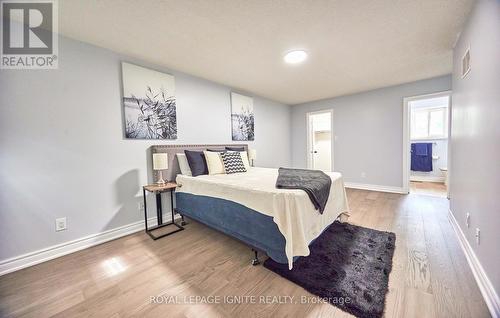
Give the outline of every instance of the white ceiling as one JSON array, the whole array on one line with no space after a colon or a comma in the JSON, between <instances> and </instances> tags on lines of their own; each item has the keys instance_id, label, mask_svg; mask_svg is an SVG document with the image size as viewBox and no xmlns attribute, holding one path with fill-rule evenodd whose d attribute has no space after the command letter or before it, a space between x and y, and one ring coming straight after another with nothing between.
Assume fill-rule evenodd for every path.
<instances>
[{"instance_id":1,"label":"white ceiling","mask_svg":"<svg viewBox=\"0 0 500 318\"><path fill-rule=\"evenodd\" d=\"M179 0L175 1L59 0L59 30L64 35L153 63L204 78L288 104L294 104L352 93L451 73L452 61L452 47L474 0L351 0L337 1L315 0ZM300 65L288 65L283 62L283 54L292 49L304 49L310 57Z\"/></svg>"}]
</instances>

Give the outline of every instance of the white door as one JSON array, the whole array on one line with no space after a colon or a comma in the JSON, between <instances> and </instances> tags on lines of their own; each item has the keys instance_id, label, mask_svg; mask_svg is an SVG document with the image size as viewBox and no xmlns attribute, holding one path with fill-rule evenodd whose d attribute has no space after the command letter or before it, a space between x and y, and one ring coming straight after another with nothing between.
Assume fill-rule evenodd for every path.
<instances>
[{"instance_id":1,"label":"white door","mask_svg":"<svg viewBox=\"0 0 500 318\"><path fill-rule=\"evenodd\" d=\"M329 172L333 170L332 158L333 154L332 149L332 133L333 111L331 110L309 113L307 113L307 119L308 127L307 131L308 135L308 145L307 149L308 159L308 169L320 170Z\"/></svg>"}]
</instances>

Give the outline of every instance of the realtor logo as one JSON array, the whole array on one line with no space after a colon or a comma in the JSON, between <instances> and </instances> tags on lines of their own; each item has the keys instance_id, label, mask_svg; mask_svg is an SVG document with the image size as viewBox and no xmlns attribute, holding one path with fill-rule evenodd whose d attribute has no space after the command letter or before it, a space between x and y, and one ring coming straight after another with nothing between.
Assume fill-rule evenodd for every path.
<instances>
[{"instance_id":1,"label":"realtor logo","mask_svg":"<svg viewBox=\"0 0 500 318\"><path fill-rule=\"evenodd\" d=\"M1 45L0 68L5 69L54 69L58 67L58 55L57 4L56 0L41 0L37 1L15 0L6 0L1 2Z\"/></svg>"}]
</instances>

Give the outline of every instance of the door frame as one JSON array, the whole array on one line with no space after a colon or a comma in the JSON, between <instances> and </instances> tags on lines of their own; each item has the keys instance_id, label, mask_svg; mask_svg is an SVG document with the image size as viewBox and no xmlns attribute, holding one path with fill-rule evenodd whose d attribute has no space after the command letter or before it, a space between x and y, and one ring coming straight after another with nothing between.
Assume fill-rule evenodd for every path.
<instances>
[{"instance_id":1,"label":"door frame","mask_svg":"<svg viewBox=\"0 0 500 318\"><path fill-rule=\"evenodd\" d=\"M451 109L452 105L451 103L452 91L450 90L428 94L419 95L403 98L403 145L402 162L403 170L402 176L403 192L407 194L409 193L410 185L410 162L411 156L409 155L411 147L410 130L411 126L410 121L411 121L410 114L411 116L410 107L410 102L418 100L425 99L448 96L448 154L447 158L448 174L448 182L449 180L450 166L450 152L449 154L451 139ZM449 190L449 182L447 187Z\"/></svg>"},{"instance_id":2,"label":"door frame","mask_svg":"<svg viewBox=\"0 0 500 318\"><path fill-rule=\"evenodd\" d=\"M335 139L334 128L334 109L326 109L322 110L308 112L306 114L306 147L307 165L307 169L312 169L312 156L310 152L312 139L311 141L310 126L310 119L311 115L315 115L325 113L330 113L331 123L331 171L334 171L334 143Z\"/></svg>"}]
</instances>

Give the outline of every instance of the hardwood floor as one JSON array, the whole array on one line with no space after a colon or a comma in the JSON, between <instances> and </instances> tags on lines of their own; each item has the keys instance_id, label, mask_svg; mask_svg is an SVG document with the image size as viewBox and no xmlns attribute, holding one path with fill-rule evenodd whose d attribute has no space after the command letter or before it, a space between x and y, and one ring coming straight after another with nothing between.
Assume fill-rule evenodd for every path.
<instances>
[{"instance_id":1,"label":"hardwood floor","mask_svg":"<svg viewBox=\"0 0 500 318\"><path fill-rule=\"evenodd\" d=\"M429 182L411 181L410 184L410 192L416 194L420 194L436 196L446 198L447 196L447 189L445 184L444 183L434 182Z\"/></svg>"},{"instance_id":2,"label":"hardwood floor","mask_svg":"<svg viewBox=\"0 0 500 318\"><path fill-rule=\"evenodd\" d=\"M133 316L152 317L352 317L331 305L314 303L302 304L259 303L260 296L292 296L299 301L302 296L311 296L307 291L262 267L249 265L252 256L249 248L237 241L195 222L190 222L186 230L169 237L154 241L141 232L29 268L0 277L0 317L129 317ZM386 302L385 317L490 317L489 313L448 219L448 201L443 198L415 194L403 195L357 190L347 190L352 214L350 223L396 233L396 246ZM217 304L199 303L191 306L182 302L196 296L202 297L219 296L222 303ZM238 304L223 303L223 296L256 296L257 304L242 301ZM170 304L151 302L151 296L163 296ZM179 304L172 304L175 295Z\"/></svg>"}]
</instances>

